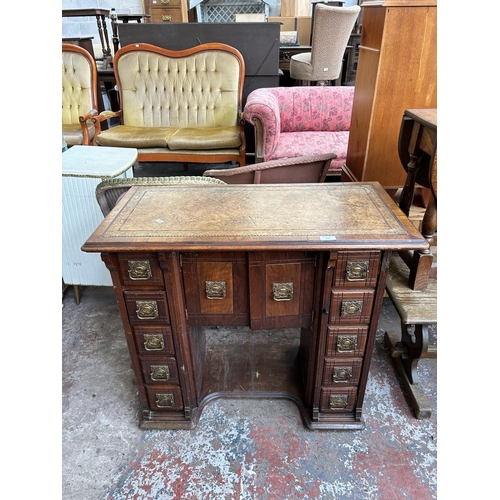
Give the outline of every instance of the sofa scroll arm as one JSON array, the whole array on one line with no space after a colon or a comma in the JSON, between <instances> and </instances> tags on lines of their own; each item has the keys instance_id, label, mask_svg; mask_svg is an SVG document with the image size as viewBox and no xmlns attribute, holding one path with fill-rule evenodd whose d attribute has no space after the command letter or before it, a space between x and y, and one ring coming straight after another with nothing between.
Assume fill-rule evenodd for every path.
<instances>
[{"instance_id":1,"label":"sofa scroll arm","mask_svg":"<svg viewBox=\"0 0 500 500\"><path fill-rule=\"evenodd\" d=\"M97 137L101 132L101 123L106 120L116 117L121 117L123 112L121 111L123 110L115 111L106 110L97 115L91 117L91 120L95 128L95 132L93 141L93 145L96 145L96 141Z\"/></svg>"},{"instance_id":2,"label":"sofa scroll arm","mask_svg":"<svg viewBox=\"0 0 500 500\"><path fill-rule=\"evenodd\" d=\"M98 111L95 109L91 109L89 112L81 116L79 116L79 120L82 130L83 137L83 141L82 144L85 145L90 145L90 134L88 128L88 121L90 120L98 114Z\"/></svg>"}]
</instances>

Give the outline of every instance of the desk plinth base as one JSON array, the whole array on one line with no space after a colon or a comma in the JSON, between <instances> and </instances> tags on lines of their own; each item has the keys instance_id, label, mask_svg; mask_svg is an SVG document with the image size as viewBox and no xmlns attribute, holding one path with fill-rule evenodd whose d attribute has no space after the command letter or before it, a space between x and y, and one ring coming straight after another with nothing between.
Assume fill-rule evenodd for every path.
<instances>
[{"instance_id":1,"label":"desk plinth base","mask_svg":"<svg viewBox=\"0 0 500 500\"><path fill-rule=\"evenodd\" d=\"M361 430L365 427L364 422L355 420L354 412L329 416L320 416L316 421L311 418L312 413L304 404L304 389L300 356L300 347L295 345L246 344L231 344L227 345L208 346L203 381L202 393L199 406L188 412L161 412L145 411L140 425L141 429L188 430L196 427L205 405L216 399L287 399L297 404L304 425L311 430Z\"/></svg>"}]
</instances>

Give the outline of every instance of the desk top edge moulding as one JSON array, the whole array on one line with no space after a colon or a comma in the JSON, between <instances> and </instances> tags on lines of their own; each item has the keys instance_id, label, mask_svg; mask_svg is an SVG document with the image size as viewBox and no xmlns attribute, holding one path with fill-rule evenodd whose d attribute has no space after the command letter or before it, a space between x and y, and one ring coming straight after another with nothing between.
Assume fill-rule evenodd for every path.
<instances>
[{"instance_id":1,"label":"desk top edge moulding","mask_svg":"<svg viewBox=\"0 0 500 500\"><path fill-rule=\"evenodd\" d=\"M205 405L216 398L286 398L296 403L305 426L314 430L357 430L365 428L361 413L392 250L404 248L427 249L428 243L377 182L333 184L200 185L134 186L127 192L83 245L84 252L99 252L111 276L137 385L141 409L139 426L144 429L194 429ZM266 336L255 342L252 334L242 343L242 326ZM231 327L230 333L222 340L211 334L213 327ZM287 343L277 341L279 329L286 329Z\"/></svg>"}]
</instances>

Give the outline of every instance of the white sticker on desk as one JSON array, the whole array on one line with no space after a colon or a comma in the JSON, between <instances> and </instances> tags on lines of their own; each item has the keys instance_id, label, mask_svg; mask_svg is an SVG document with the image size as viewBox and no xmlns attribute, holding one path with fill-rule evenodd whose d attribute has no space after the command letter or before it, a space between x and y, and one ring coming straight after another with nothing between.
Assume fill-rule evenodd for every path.
<instances>
[{"instance_id":1,"label":"white sticker on desk","mask_svg":"<svg viewBox=\"0 0 500 500\"><path fill-rule=\"evenodd\" d=\"M320 240L323 241L331 241L336 240L336 237L334 236L320 236Z\"/></svg>"}]
</instances>

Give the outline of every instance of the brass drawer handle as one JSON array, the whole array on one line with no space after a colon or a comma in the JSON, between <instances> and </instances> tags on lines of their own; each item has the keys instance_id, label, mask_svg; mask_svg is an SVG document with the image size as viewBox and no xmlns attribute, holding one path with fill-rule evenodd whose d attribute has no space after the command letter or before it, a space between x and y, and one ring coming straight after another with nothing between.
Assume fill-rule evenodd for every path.
<instances>
[{"instance_id":1,"label":"brass drawer handle","mask_svg":"<svg viewBox=\"0 0 500 500\"><path fill-rule=\"evenodd\" d=\"M350 353L355 352L357 348L357 335L339 335L337 339L337 352Z\"/></svg>"},{"instance_id":2,"label":"brass drawer handle","mask_svg":"<svg viewBox=\"0 0 500 500\"><path fill-rule=\"evenodd\" d=\"M348 395L330 395L329 402L329 409L333 410L338 409L344 409L347 407Z\"/></svg>"},{"instance_id":3,"label":"brass drawer handle","mask_svg":"<svg viewBox=\"0 0 500 500\"><path fill-rule=\"evenodd\" d=\"M362 311L363 304L363 300L355 300L353 301L343 301L341 309L341 317L352 316L360 316Z\"/></svg>"},{"instance_id":4,"label":"brass drawer handle","mask_svg":"<svg viewBox=\"0 0 500 500\"><path fill-rule=\"evenodd\" d=\"M174 404L174 396L172 393L164 394L160 393L156 393L156 405L159 407L172 407Z\"/></svg>"},{"instance_id":5,"label":"brass drawer handle","mask_svg":"<svg viewBox=\"0 0 500 500\"><path fill-rule=\"evenodd\" d=\"M169 368L168 365L151 365L150 368L150 376L152 380L157 381L165 381L169 380L170 376Z\"/></svg>"},{"instance_id":6,"label":"brass drawer handle","mask_svg":"<svg viewBox=\"0 0 500 500\"><path fill-rule=\"evenodd\" d=\"M364 281L368 278L369 260L364 260L362 261L348 261L346 267L346 277L347 281Z\"/></svg>"},{"instance_id":7,"label":"brass drawer handle","mask_svg":"<svg viewBox=\"0 0 500 500\"><path fill-rule=\"evenodd\" d=\"M226 298L226 282L222 281L205 281L205 286L206 298L210 300L220 300Z\"/></svg>"},{"instance_id":8,"label":"brass drawer handle","mask_svg":"<svg viewBox=\"0 0 500 500\"><path fill-rule=\"evenodd\" d=\"M161 2L159 3L164 4L169 4L170 2L170 0L161 0Z\"/></svg>"},{"instance_id":9,"label":"brass drawer handle","mask_svg":"<svg viewBox=\"0 0 500 500\"><path fill-rule=\"evenodd\" d=\"M145 320L157 319L159 315L157 301L136 301L136 312L138 319Z\"/></svg>"},{"instance_id":10,"label":"brass drawer handle","mask_svg":"<svg viewBox=\"0 0 500 500\"><path fill-rule=\"evenodd\" d=\"M293 282L287 283L273 283L273 299L276 301L289 301L293 299Z\"/></svg>"},{"instance_id":11,"label":"brass drawer handle","mask_svg":"<svg viewBox=\"0 0 500 500\"><path fill-rule=\"evenodd\" d=\"M334 367L333 373L333 377L332 378L334 383L345 382L349 382L352 378L352 367Z\"/></svg>"},{"instance_id":12,"label":"brass drawer handle","mask_svg":"<svg viewBox=\"0 0 500 500\"><path fill-rule=\"evenodd\" d=\"M163 336L160 334L144 334L144 346L145 350L150 351L154 351L163 350L165 346Z\"/></svg>"},{"instance_id":13,"label":"brass drawer handle","mask_svg":"<svg viewBox=\"0 0 500 500\"><path fill-rule=\"evenodd\" d=\"M168 15L162 15L162 21L169 22L172 20L172 17Z\"/></svg>"},{"instance_id":14,"label":"brass drawer handle","mask_svg":"<svg viewBox=\"0 0 500 500\"><path fill-rule=\"evenodd\" d=\"M130 280L148 280L152 277L152 273L150 263L148 260L128 260L128 272Z\"/></svg>"}]
</instances>

